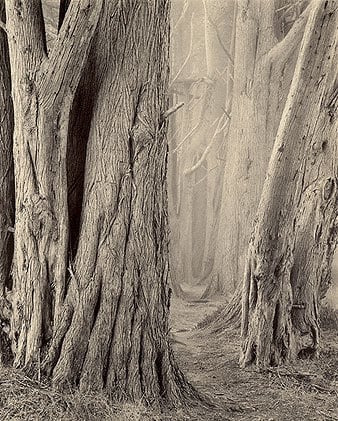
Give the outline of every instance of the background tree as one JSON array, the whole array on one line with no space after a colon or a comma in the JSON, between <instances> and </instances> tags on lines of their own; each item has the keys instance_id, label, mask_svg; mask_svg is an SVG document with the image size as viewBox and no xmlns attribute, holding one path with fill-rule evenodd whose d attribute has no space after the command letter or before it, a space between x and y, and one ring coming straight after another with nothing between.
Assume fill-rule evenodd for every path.
<instances>
[{"instance_id":1,"label":"background tree","mask_svg":"<svg viewBox=\"0 0 338 421\"><path fill-rule=\"evenodd\" d=\"M246 2L238 1L237 12L234 69L233 101L227 155L230 159L226 160L220 215L220 220L217 240L214 241L216 250L215 261L211 275L211 283L218 279L219 292L223 292L231 300L208 321L208 328L217 332L222 331L230 327L240 327L241 314L242 280L245 268L245 256L253 227L253 223L277 130L290 85L304 28L309 12L307 7L298 18L300 11L306 6L306 2L285 1L280 4L262 1L252 1Z\"/></svg>"},{"instance_id":2,"label":"background tree","mask_svg":"<svg viewBox=\"0 0 338 421\"><path fill-rule=\"evenodd\" d=\"M278 364L294 358L311 355L316 352L319 342L319 299L327 287L337 233L337 136L338 132L337 119L337 9L335 1L319 1L314 3L303 41L292 84L279 128L257 216L257 221L248 254L243 299L242 331L243 339L241 365L254 363L261 367Z\"/></svg>"},{"instance_id":3,"label":"background tree","mask_svg":"<svg viewBox=\"0 0 338 421\"><path fill-rule=\"evenodd\" d=\"M227 294L234 292L244 273L246 252L270 157L275 137L292 78L299 47L307 17L307 12L298 18L287 33L278 30L282 18L276 12L275 3L257 0L251 1L239 1L236 26L233 103L227 154L229 158L226 163L219 233L214 271L221 280L221 285ZM289 2L291 7L300 2Z\"/></svg>"},{"instance_id":4,"label":"background tree","mask_svg":"<svg viewBox=\"0 0 338 421\"><path fill-rule=\"evenodd\" d=\"M170 180L170 205L173 248L172 252L173 272L179 282L183 281L194 285L205 277L205 273L212 264L214 254L210 240L218 213L221 178L224 172L224 143L229 124L229 102L231 98L232 80L232 58L229 52L233 43L232 32L233 28L234 1L222 2L217 0L205 1L183 1L177 0L173 3L172 70L171 95L173 103L184 102L184 107L173 116L171 124Z\"/></svg>"}]
</instances>

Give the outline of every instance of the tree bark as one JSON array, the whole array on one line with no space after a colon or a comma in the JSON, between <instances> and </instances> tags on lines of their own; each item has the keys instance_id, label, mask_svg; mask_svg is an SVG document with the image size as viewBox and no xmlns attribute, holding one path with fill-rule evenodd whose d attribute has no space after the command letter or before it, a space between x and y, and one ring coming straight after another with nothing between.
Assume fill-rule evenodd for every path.
<instances>
[{"instance_id":1,"label":"tree bark","mask_svg":"<svg viewBox=\"0 0 338 421\"><path fill-rule=\"evenodd\" d=\"M319 337L318 303L321 286L326 283L329 264L333 254L337 224L336 218L337 212L337 83L336 77L337 61L336 49L337 39L337 10L335 1L319 1L314 3L304 37L289 94L279 128L260 202L255 228L248 252L242 307L242 342L241 364L246 365L254 363L259 367L277 365L289 360L315 353L318 349Z\"/></svg>"},{"instance_id":2,"label":"tree bark","mask_svg":"<svg viewBox=\"0 0 338 421\"><path fill-rule=\"evenodd\" d=\"M168 339L168 315L170 296L168 281L169 269L168 252L167 197L166 175L167 169L167 123L164 115L168 107L166 93L168 84L169 0L159 0L152 2L105 2L91 53L91 90L94 96L86 153L86 164L82 210L77 251L70 268L71 277L61 319L56 326L51 348L44 364L45 371L52 374L54 383L60 387L77 384L83 390L104 390L115 399L140 399L149 403L164 400L172 404L180 403L184 397L196 395L185 381L174 360Z\"/></svg>"},{"instance_id":3,"label":"tree bark","mask_svg":"<svg viewBox=\"0 0 338 421\"><path fill-rule=\"evenodd\" d=\"M12 106L9 61L7 36L4 30L0 28L0 136L0 362L7 363L11 360L10 342L8 336L10 313L10 305L7 296L11 288L11 280L10 273L12 261L13 249L14 204L14 187L12 146L13 128L13 110ZM3 0L0 0L0 20L5 23L5 5Z\"/></svg>"},{"instance_id":4,"label":"tree bark","mask_svg":"<svg viewBox=\"0 0 338 421\"><path fill-rule=\"evenodd\" d=\"M72 101L86 59L101 7L101 1L73 1L63 27L49 56L47 56L41 4L39 0L14 1L8 0L6 4L7 26L9 34L9 49L10 53L15 124L14 137L14 151L16 207L12 306L11 327L12 348L15 355L15 366L22 367L36 371L52 334L52 328L59 316L65 291L65 280L67 259L68 235L66 156L69 114Z\"/></svg>"},{"instance_id":5,"label":"tree bark","mask_svg":"<svg viewBox=\"0 0 338 421\"><path fill-rule=\"evenodd\" d=\"M239 1L236 28L236 44L232 114L223 189L223 198L214 272L218 275L228 294L233 293L238 285L242 282L245 265L246 252L253 227L253 222L257 209L274 141L292 78L298 50L307 16L306 12L299 18L285 38L278 42L274 31L275 17L274 3L263 0L254 0L250 1Z\"/></svg>"}]
</instances>

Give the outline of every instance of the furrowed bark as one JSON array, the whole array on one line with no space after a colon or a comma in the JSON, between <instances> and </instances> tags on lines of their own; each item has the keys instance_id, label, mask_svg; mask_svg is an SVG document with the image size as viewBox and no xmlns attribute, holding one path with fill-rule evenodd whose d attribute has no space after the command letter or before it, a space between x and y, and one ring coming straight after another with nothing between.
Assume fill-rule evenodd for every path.
<instances>
[{"instance_id":1,"label":"furrowed bark","mask_svg":"<svg viewBox=\"0 0 338 421\"><path fill-rule=\"evenodd\" d=\"M318 321L318 301L322 278L327 269L326 265L332 254L332 235L336 229L337 201L337 133L336 106L332 106L332 95L336 95L337 43L337 10L335 1L319 1L314 3L304 36L291 88L278 132L260 202L254 233L249 247L242 305L242 342L241 365L255 364L259 367L277 365L297 357L315 353L318 347L319 336Z\"/></svg>"},{"instance_id":2,"label":"furrowed bark","mask_svg":"<svg viewBox=\"0 0 338 421\"><path fill-rule=\"evenodd\" d=\"M14 204L14 187L12 146L13 126L13 110L12 106L10 76L7 35L1 28L0 30L0 137L0 362L5 363L9 362L11 358L10 343L8 334L10 315L10 305L7 298L7 294L11 288L10 270L12 261L13 247ZM5 23L5 7L4 0L0 0L0 20Z\"/></svg>"},{"instance_id":3,"label":"furrowed bark","mask_svg":"<svg viewBox=\"0 0 338 421\"><path fill-rule=\"evenodd\" d=\"M292 321L295 338L295 354L302 358L308 357L317 354L320 340L320 302L325 295L331 283L331 270L333 258L337 242L338 224L338 177L337 163L338 159L338 147L337 143L338 133L337 121L338 85L338 79L335 80L338 61L336 57L329 72L331 79L327 83L327 88L322 101L322 111L316 121L317 126L313 136L314 140L308 150L308 158L302 169L302 196L297 205L297 212L295 228L295 241L294 260L290 276L293 293Z\"/></svg>"},{"instance_id":4,"label":"furrowed bark","mask_svg":"<svg viewBox=\"0 0 338 421\"><path fill-rule=\"evenodd\" d=\"M65 291L65 278L67 261L68 233L66 159L69 112L71 105L89 49L101 8L101 1L73 1L62 28L49 57L47 57L41 4L39 0L14 1L8 0L6 4L7 24L9 35L15 125L14 138L14 152L16 204L13 285L11 330L12 346L15 356L14 366L35 370L46 350L46 346L52 335L52 326L58 318Z\"/></svg>"},{"instance_id":5,"label":"furrowed bark","mask_svg":"<svg viewBox=\"0 0 338 421\"><path fill-rule=\"evenodd\" d=\"M65 303L62 320L57 324L52 346L44 365L46 372L52 372L54 384L60 387L79 385L82 390L104 390L115 399L141 399L147 402L166 400L176 405L186 396L194 396L195 392L188 386L174 361L168 340L168 312L170 296L168 282L169 265L168 257L167 194L166 182L167 160L166 122L163 117L168 108L166 93L168 81L168 24L169 2L165 0L150 2L105 3L91 54L93 104L86 156L86 165L81 223L77 251L71 268L72 276Z\"/></svg>"}]
</instances>

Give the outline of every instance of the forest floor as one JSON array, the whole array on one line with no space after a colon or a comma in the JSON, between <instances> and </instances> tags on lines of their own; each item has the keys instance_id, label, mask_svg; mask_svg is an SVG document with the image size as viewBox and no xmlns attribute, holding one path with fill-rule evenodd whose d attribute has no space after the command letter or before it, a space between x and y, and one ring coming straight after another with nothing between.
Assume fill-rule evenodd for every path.
<instances>
[{"instance_id":1,"label":"forest floor","mask_svg":"<svg viewBox=\"0 0 338 421\"><path fill-rule=\"evenodd\" d=\"M211 334L208 329L196 330L196 325L206 317L214 312L221 303L198 300L199 290L189 290L190 301L174 300L171 308L173 343L179 365L193 385L201 392L209 395L216 404L215 408L201 409L199 413L191 414L190 420L222 421L227 420L268 420L272 421L295 420L338 420L338 330L330 328L323 331L322 338L322 347L319 358L299 361L294 365L261 373L252 368L240 369L238 362L240 340L238 331L228 331L220 335Z\"/></svg>"},{"instance_id":2,"label":"forest floor","mask_svg":"<svg viewBox=\"0 0 338 421\"><path fill-rule=\"evenodd\" d=\"M62 394L52 389L46 384L35 382L14 369L0 369L0 421L38 421L42 420L69 421L213 421L240 420L256 421L313 420L338 420L338 328L324 330L320 358L300 361L292 367L285 367L261 374L252 368L240 369L238 363L239 331L229 331L217 336L206 329L202 330L196 329L197 324L213 313L222 303L197 299L202 294L199 289L189 289L185 286L188 297L187 301L173 299L171 311L171 331L174 350L180 367L194 387L203 395L208 396L213 405L198 405L172 412L161 412L145 407L141 404L127 405L112 405L104 396L76 393Z\"/></svg>"}]
</instances>

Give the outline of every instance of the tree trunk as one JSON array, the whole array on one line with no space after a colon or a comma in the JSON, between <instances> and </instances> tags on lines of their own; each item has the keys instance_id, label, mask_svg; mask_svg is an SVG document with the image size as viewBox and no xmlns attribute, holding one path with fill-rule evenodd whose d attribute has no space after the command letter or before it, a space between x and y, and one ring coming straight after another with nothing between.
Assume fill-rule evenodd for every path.
<instances>
[{"instance_id":1,"label":"tree trunk","mask_svg":"<svg viewBox=\"0 0 338 421\"><path fill-rule=\"evenodd\" d=\"M10 305L7 298L8 293L11 288L10 272L11 268L13 249L13 236L14 214L14 187L12 146L13 126L13 113L11 96L10 75L8 49L7 37L5 31L0 28L0 113L1 117L0 126L0 226L0 362L6 363L11 359L10 344L8 334L10 315ZM5 5L3 0L0 0L0 20L5 23Z\"/></svg>"},{"instance_id":2,"label":"tree trunk","mask_svg":"<svg viewBox=\"0 0 338 421\"><path fill-rule=\"evenodd\" d=\"M263 0L239 1L238 8L236 30L236 48L234 68L234 84L232 112L223 189L223 198L214 272L218 274L227 293L233 293L242 280L245 267L245 257L269 161L274 141L294 70L299 45L307 17L306 12L299 18L285 38L278 42L274 28L275 12L273 3Z\"/></svg>"},{"instance_id":3,"label":"tree trunk","mask_svg":"<svg viewBox=\"0 0 338 421\"><path fill-rule=\"evenodd\" d=\"M51 53L47 57L41 2L37 0L16 2L8 0L6 4L7 26L9 33L9 48L10 52L15 125L13 156L14 154L16 207L12 306L11 325L12 348L15 355L15 366L36 370L52 335L52 328L59 316L65 291L65 280L67 259L68 235L66 160L68 125L70 108L95 28L101 6L101 1L89 2L73 1L63 29L57 39Z\"/></svg>"},{"instance_id":4,"label":"tree trunk","mask_svg":"<svg viewBox=\"0 0 338 421\"><path fill-rule=\"evenodd\" d=\"M260 202L255 229L249 248L243 296L242 333L243 339L241 357L241 365L255 364L259 367L279 364L297 357L315 353L318 347L319 335L318 304L321 287L326 282L329 264L333 254L336 229L337 201L337 82L336 78L337 60L336 50L337 38L337 10L335 1L319 1L314 4L304 37L292 84L279 128Z\"/></svg>"},{"instance_id":5,"label":"tree trunk","mask_svg":"<svg viewBox=\"0 0 338 421\"><path fill-rule=\"evenodd\" d=\"M206 50L208 66L208 76L215 84L212 103L213 107L212 114L213 118L225 117L218 121L223 130L216 130L213 137L208 141L215 144L208 155L208 164L212 171L208 175L208 188L209 192L208 199L207 245L202 273L200 274L199 283L208 285L203 295L204 299L213 295L222 296L226 295L226 288L218 270L214 268L221 215L222 200L226 200L223 196L223 188L228 146L230 142L229 137L229 129L232 111L235 40L237 7L235 2L229 1L225 3L218 0L204 1L206 20Z\"/></svg>"},{"instance_id":6,"label":"tree trunk","mask_svg":"<svg viewBox=\"0 0 338 421\"><path fill-rule=\"evenodd\" d=\"M227 75L232 62L226 54L230 50L231 38L228 28L232 28L233 1L224 2L217 0L192 0L185 2L175 0L173 10L173 25L177 28L173 37L172 60L173 73L172 90L174 95L178 96L178 102L184 101L185 106L178 114L172 131L174 138L169 145L176 144L171 148L170 163L177 168L178 176L175 184L179 184L178 195L170 197L171 207L178 210L176 219L179 226L180 236L176 235L179 257L174 260L181 265L173 268L180 278L192 283L199 281L204 277L206 258L211 262L209 242L211 235L210 227L214 224L216 206L214 197L219 186L218 168L225 164L219 158L222 140L227 129L226 103L227 87ZM205 29L201 37L201 28Z\"/></svg>"},{"instance_id":7,"label":"tree trunk","mask_svg":"<svg viewBox=\"0 0 338 421\"><path fill-rule=\"evenodd\" d=\"M173 404L179 403L183 397L195 395L176 366L168 340L168 314L170 295L168 280L169 269L168 256L167 191L166 181L167 161L166 121L163 116L167 108L169 7L168 0L159 0L152 2L105 2L91 54L91 92L95 93L87 146L83 200L78 245L74 261L70 266L71 276L61 320L56 326L51 348L44 364L45 370L53 375L53 381L57 386L79 385L82 390L104 390L116 399L141 399L147 402L166 400Z\"/></svg>"}]
</instances>

